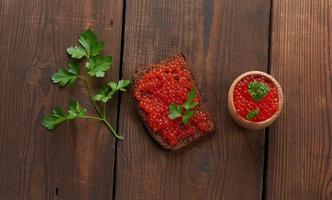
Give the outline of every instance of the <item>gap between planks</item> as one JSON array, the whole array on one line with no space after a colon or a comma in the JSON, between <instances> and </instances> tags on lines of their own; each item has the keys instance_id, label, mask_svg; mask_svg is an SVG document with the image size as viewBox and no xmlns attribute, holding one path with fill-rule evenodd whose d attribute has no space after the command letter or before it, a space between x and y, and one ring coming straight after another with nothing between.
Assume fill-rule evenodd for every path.
<instances>
[{"instance_id":1,"label":"gap between planks","mask_svg":"<svg viewBox=\"0 0 332 200\"><path fill-rule=\"evenodd\" d=\"M266 127L264 131L264 147L263 166L263 173L262 190L262 194L261 199L264 200L266 199L267 189L268 169L269 146L269 127ZM270 5L269 20L269 24L268 47L268 54L267 73L270 74L271 74L271 69L272 45L272 38L273 18L273 0L270 0Z\"/></svg>"},{"instance_id":2,"label":"gap between planks","mask_svg":"<svg viewBox=\"0 0 332 200\"><path fill-rule=\"evenodd\" d=\"M120 53L119 72L118 76L119 80L121 80L123 75L123 69L124 49L124 43L125 27L126 7L126 0L123 0L122 3L122 13L121 30L121 34ZM112 199L114 200L116 196L116 178L117 158L117 149L118 139L116 139L115 142L114 160L113 173L113 180ZM121 102L121 93L118 93L117 100L117 111L116 128L117 133L119 130L119 125Z\"/></svg>"}]
</instances>

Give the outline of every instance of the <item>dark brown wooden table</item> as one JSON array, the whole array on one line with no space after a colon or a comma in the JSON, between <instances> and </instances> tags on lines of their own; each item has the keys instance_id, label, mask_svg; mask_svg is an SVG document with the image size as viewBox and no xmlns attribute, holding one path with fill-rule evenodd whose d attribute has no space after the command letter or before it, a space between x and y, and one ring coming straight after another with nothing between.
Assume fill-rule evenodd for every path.
<instances>
[{"instance_id":1,"label":"dark brown wooden table","mask_svg":"<svg viewBox=\"0 0 332 200\"><path fill-rule=\"evenodd\" d=\"M332 0L146 0L0 0L0 200L28 199L33 200L56 199L72 200L87 199L154 199L176 200L251 199L303 200L332 199L332 30ZM131 94L125 94L115 99L107 111L112 122L125 137L124 141L117 141L100 122L80 120L62 125L51 133L41 126L41 119L55 104L65 106L68 99L77 98L85 106L92 109L85 90L64 89L60 90L51 83L50 76L69 61L65 49L73 44L79 35L86 27L92 27L107 47L104 52L113 56L113 64L109 79L131 78L135 70L142 64L152 63L175 53L186 54L200 88L217 125L215 134L178 153L163 151L147 134L135 111ZM271 73L282 85L285 96L284 110L277 122L265 130L253 132L245 130L234 123L227 111L227 92L232 81L240 74L250 70L259 70Z\"/></svg>"}]
</instances>

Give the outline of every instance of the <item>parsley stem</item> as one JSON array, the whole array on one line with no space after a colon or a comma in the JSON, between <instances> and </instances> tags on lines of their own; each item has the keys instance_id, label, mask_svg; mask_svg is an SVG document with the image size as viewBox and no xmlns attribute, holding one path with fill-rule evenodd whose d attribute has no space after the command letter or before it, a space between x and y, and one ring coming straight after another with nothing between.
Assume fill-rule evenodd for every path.
<instances>
[{"instance_id":1,"label":"parsley stem","mask_svg":"<svg viewBox=\"0 0 332 200\"><path fill-rule=\"evenodd\" d=\"M88 81L87 78L86 78L82 76L78 75L79 78L87 82Z\"/></svg>"},{"instance_id":2,"label":"parsley stem","mask_svg":"<svg viewBox=\"0 0 332 200\"><path fill-rule=\"evenodd\" d=\"M99 117L89 116L81 116L81 118L93 119L103 121L104 119Z\"/></svg>"},{"instance_id":3,"label":"parsley stem","mask_svg":"<svg viewBox=\"0 0 332 200\"><path fill-rule=\"evenodd\" d=\"M95 108L100 117L104 118L104 116L101 112L94 99L93 99L91 87L89 82L87 78L86 81L86 82L88 93Z\"/></svg>"},{"instance_id":4,"label":"parsley stem","mask_svg":"<svg viewBox=\"0 0 332 200\"><path fill-rule=\"evenodd\" d=\"M106 103L104 103L103 106L103 113L105 119L106 117Z\"/></svg>"},{"instance_id":5,"label":"parsley stem","mask_svg":"<svg viewBox=\"0 0 332 200\"><path fill-rule=\"evenodd\" d=\"M118 139L123 140L123 137L117 134L117 132L115 130L106 119L103 119L103 121L112 132L114 136Z\"/></svg>"},{"instance_id":6,"label":"parsley stem","mask_svg":"<svg viewBox=\"0 0 332 200\"><path fill-rule=\"evenodd\" d=\"M119 135L118 135L116 131L107 120L106 117L106 102L104 105L104 114L101 112L99 108L94 99L93 99L91 86L88 79L84 77L79 77L84 80L85 80L88 92L88 93L95 108L97 112L100 117L92 117L94 118L88 117L92 119L97 119L103 121L117 139L123 140L123 137Z\"/></svg>"}]
</instances>

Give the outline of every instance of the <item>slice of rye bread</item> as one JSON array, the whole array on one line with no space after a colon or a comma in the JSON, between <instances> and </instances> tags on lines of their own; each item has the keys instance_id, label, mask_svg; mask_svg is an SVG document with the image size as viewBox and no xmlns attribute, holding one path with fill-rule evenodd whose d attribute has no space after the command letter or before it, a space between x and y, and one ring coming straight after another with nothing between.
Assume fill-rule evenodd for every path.
<instances>
[{"instance_id":1,"label":"slice of rye bread","mask_svg":"<svg viewBox=\"0 0 332 200\"><path fill-rule=\"evenodd\" d=\"M139 115L141 118L146 128L149 133L154 139L156 141L165 149L174 151L186 146L191 143L205 135L207 135L212 132L215 128L215 125L213 120L207 109L205 103L201 102L196 108L196 110L205 112L206 113L209 120L208 122L210 125L210 129L205 133L198 131L194 134L194 136L184 140L180 140L179 143L174 146L168 144L159 134L152 131L149 127L146 121L146 117L144 111L143 111L138 107L138 103L135 97L134 98L136 103L136 107ZM199 89L195 80L194 79L192 74L189 69L188 64L184 55L183 54L179 54L167 58L155 64L152 64L145 66L142 67L136 71L134 79L133 94L136 89L136 81L141 79L144 75L146 73L153 69L155 69L162 66L160 65L162 64L169 63L169 62L180 59L184 64L184 67L189 71L191 80L190 80L193 87L196 91L196 94L200 96L200 94Z\"/></svg>"}]
</instances>

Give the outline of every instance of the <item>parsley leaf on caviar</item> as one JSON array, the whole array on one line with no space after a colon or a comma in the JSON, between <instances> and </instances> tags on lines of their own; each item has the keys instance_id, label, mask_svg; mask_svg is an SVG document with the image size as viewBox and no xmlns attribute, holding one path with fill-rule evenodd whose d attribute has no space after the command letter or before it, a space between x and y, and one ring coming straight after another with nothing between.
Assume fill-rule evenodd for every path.
<instances>
[{"instance_id":1,"label":"parsley leaf on caviar","mask_svg":"<svg viewBox=\"0 0 332 200\"><path fill-rule=\"evenodd\" d=\"M87 111L86 109L80 107L79 103L76 101L73 101L69 102L69 109L67 115L65 115L62 109L58 107L55 107L50 114L44 117L42 123L42 125L49 129L50 130L52 130L57 126L67 120L70 120L75 119L80 117L84 117Z\"/></svg>"},{"instance_id":2,"label":"parsley leaf on caviar","mask_svg":"<svg viewBox=\"0 0 332 200\"><path fill-rule=\"evenodd\" d=\"M199 103L197 102L193 102L194 99L196 95L194 88L188 94L188 98L186 102L182 105L172 104L170 104L169 109L169 118L172 120L182 116L182 122L184 125L188 125L190 118L196 113L190 109L192 109L196 107ZM183 113L183 109L184 107L185 111Z\"/></svg>"},{"instance_id":3,"label":"parsley leaf on caviar","mask_svg":"<svg viewBox=\"0 0 332 200\"><path fill-rule=\"evenodd\" d=\"M182 120L183 124L186 125L188 124L190 119L195 113L195 112L191 110L187 110L183 115Z\"/></svg>"},{"instance_id":4,"label":"parsley leaf on caviar","mask_svg":"<svg viewBox=\"0 0 332 200\"><path fill-rule=\"evenodd\" d=\"M182 116L182 107L180 105L172 104L169 107L169 118L173 120L174 119L178 118L178 117Z\"/></svg>"},{"instance_id":5,"label":"parsley leaf on caviar","mask_svg":"<svg viewBox=\"0 0 332 200\"><path fill-rule=\"evenodd\" d=\"M120 80L118 83L111 81L107 83L107 86L103 86L97 93L93 98L97 101L101 101L105 103L110 99L111 99L116 92L119 91L125 92L126 90L125 88L129 85L131 81L129 80Z\"/></svg>"},{"instance_id":6,"label":"parsley leaf on caviar","mask_svg":"<svg viewBox=\"0 0 332 200\"><path fill-rule=\"evenodd\" d=\"M194 102L192 103L191 103L189 108L192 109L196 107L199 103L198 102Z\"/></svg>"},{"instance_id":7,"label":"parsley leaf on caviar","mask_svg":"<svg viewBox=\"0 0 332 200\"><path fill-rule=\"evenodd\" d=\"M270 88L265 84L260 82L254 81L249 83L248 90L253 100L258 101L259 101L265 97L268 93L270 90Z\"/></svg>"},{"instance_id":8,"label":"parsley leaf on caviar","mask_svg":"<svg viewBox=\"0 0 332 200\"><path fill-rule=\"evenodd\" d=\"M195 89L194 91L193 89L189 92L187 101L183 104L185 105L183 105L186 110L189 109L191 109L198 105L198 102L193 102L193 98L194 99L196 94L195 93Z\"/></svg>"},{"instance_id":9,"label":"parsley leaf on caviar","mask_svg":"<svg viewBox=\"0 0 332 200\"><path fill-rule=\"evenodd\" d=\"M258 114L259 116L260 110L258 109L254 109L256 110L252 110L247 114L246 119L251 120L257 116Z\"/></svg>"},{"instance_id":10,"label":"parsley leaf on caviar","mask_svg":"<svg viewBox=\"0 0 332 200\"><path fill-rule=\"evenodd\" d=\"M60 87L62 87L68 84L69 85L73 85L76 81L78 77L79 73L79 64L72 61L68 64L68 70L64 69L59 69L59 71L52 76L52 81Z\"/></svg>"}]
</instances>

